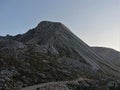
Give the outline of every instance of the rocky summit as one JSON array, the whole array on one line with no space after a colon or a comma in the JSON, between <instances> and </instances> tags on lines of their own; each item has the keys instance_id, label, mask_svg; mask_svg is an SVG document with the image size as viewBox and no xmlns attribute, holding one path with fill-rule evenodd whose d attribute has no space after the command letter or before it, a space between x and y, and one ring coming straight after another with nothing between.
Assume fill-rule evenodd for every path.
<instances>
[{"instance_id":1,"label":"rocky summit","mask_svg":"<svg viewBox=\"0 0 120 90\"><path fill-rule=\"evenodd\" d=\"M74 80L78 78L82 78L82 81L77 80L83 86L87 87L91 85L96 85L96 87L100 87L106 86L104 87L113 86L118 86L120 85L119 81L120 77L120 65L117 64L120 63L120 52L114 51L110 51L108 54L104 53L109 51L110 50L95 47L91 47L84 42L71 32L66 26L59 22L42 21L34 28L23 34L21 34L14 36L6 35L8 36L0 36L0 90L18 90L24 87L30 86L43 83L46 83L62 81L69 81ZM75 86L68 83L61 86L67 87L66 88L68 89L53 89L56 90L89 90L87 89L74 89L77 88L83 88L79 86L81 85ZM102 80L107 83L103 85L101 84ZM47 89L41 89L39 88L35 90L49 90ZM111 54L114 53L117 52L117 54ZM63 86L65 85L69 85L67 86ZM29 90L31 89L27 89L25 90ZM109 89L105 89L103 90L107 90ZM112 82L113 84L110 83Z\"/></svg>"}]
</instances>

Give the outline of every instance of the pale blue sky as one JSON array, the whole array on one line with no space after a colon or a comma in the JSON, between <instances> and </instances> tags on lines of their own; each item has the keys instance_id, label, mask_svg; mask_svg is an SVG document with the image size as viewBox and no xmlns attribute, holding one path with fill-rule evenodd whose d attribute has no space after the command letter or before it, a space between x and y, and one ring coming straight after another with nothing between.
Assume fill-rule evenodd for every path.
<instances>
[{"instance_id":1,"label":"pale blue sky","mask_svg":"<svg viewBox=\"0 0 120 90\"><path fill-rule=\"evenodd\" d=\"M61 22L66 25L69 29L84 41L88 44L92 46L101 46L110 47L120 51L120 0L0 0L0 35L4 35L8 34L15 35L19 33L23 33L30 29L35 27L40 21L48 20L49 21L56 21Z\"/></svg>"}]
</instances>

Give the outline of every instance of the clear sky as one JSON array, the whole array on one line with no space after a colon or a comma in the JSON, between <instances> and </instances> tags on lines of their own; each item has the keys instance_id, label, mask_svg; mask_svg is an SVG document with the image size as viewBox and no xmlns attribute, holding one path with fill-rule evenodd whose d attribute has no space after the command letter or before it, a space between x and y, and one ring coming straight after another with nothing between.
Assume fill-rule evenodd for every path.
<instances>
[{"instance_id":1,"label":"clear sky","mask_svg":"<svg viewBox=\"0 0 120 90\"><path fill-rule=\"evenodd\" d=\"M120 51L120 0L0 0L0 35L7 35L5 34L15 35L19 33L23 33L30 29L35 27L40 21L48 20L49 21L56 21L61 22L66 25L69 29L84 41L88 44L92 46L101 46L113 48Z\"/></svg>"}]
</instances>

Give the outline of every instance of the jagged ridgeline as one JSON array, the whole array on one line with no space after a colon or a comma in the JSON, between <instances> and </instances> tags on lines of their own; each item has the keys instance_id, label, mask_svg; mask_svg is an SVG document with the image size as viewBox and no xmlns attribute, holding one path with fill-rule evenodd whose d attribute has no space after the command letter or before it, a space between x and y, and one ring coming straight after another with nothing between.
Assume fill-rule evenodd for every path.
<instances>
[{"instance_id":1,"label":"jagged ridgeline","mask_svg":"<svg viewBox=\"0 0 120 90\"><path fill-rule=\"evenodd\" d=\"M0 37L0 88L4 90L13 90L13 88L20 88L28 86L47 82L58 81L62 81L75 79L81 77L83 77L91 79L98 79L110 77L115 77L113 78L119 79L120 77L120 66L115 63L104 56L100 55L101 54L96 53L97 49L94 49L89 46L71 32L66 26L61 23L57 22L44 21L40 23L36 27L23 34L15 35L17 36L12 36Z\"/></svg>"}]
</instances>

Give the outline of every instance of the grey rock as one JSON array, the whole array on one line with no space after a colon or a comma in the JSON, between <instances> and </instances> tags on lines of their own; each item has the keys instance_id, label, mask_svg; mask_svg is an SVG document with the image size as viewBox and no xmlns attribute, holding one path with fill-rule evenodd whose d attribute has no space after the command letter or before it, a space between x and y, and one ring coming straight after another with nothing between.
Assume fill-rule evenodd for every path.
<instances>
[{"instance_id":1,"label":"grey rock","mask_svg":"<svg viewBox=\"0 0 120 90\"><path fill-rule=\"evenodd\" d=\"M15 86L20 88L20 87L32 85L40 83L47 82L63 80L67 80L76 78L80 76L83 76L89 78L96 79L105 78L110 76L115 78L118 79L120 78L120 68L117 62L119 63L119 56L115 63L114 64L112 60L108 60L107 56L108 57L112 56L112 59L117 59L115 58L117 54L112 54L112 53L105 57L104 55L96 53L96 51L85 43L70 31L66 26L61 23L57 22L44 21L40 23L36 27L23 34L15 35L17 36L12 36L0 37L0 75L5 76L4 80L0 78L1 82L7 81L5 82L8 82L3 85L7 85L6 87L10 88ZM10 69L8 68L13 67L15 68ZM14 84L16 83L17 85Z\"/></svg>"}]
</instances>

